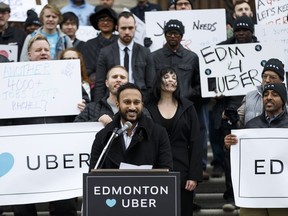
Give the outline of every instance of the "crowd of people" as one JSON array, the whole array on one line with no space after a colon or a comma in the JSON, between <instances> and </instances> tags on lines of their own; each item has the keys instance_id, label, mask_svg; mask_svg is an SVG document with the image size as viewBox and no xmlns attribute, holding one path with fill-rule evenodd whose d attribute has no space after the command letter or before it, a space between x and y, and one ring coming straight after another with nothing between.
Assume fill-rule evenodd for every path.
<instances>
[{"instance_id":1,"label":"crowd of people","mask_svg":"<svg viewBox=\"0 0 288 216\"><path fill-rule=\"evenodd\" d=\"M81 68L82 101L77 104L80 114L76 116L47 116L34 118L0 119L0 126L70 122L101 122L105 128L97 134L91 150L90 170L94 168L104 147L105 142L115 127L121 128L128 120L133 125L123 135L116 138L105 160L101 163L101 168L119 168L121 162L139 165L149 164L156 168L165 168L181 173L181 216L191 216L196 208L201 208L194 203L195 189L201 181L225 176L226 188L223 198L228 202L222 208L226 211L232 211L236 209L231 178L230 157L229 146L237 143L237 138L229 133L235 128L268 127L266 120L272 125L280 117L274 127L288 127L286 110L287 92L284 84L280 85L284 78L284 64L278 59L272 58L266 62L262 74L262 85L245 96L221 96L209 99L201 97L199 59L196 52L184 48L181 43L186 28L181 21L176 19L167 20L163 30L166 42L163 47L151 53L149 47L153 41L146 37L143 46L134 41L136 26L135 15L145 23L145 11L162 11L161 6L145 0L139 0L136 6L131 8L131 12L125 11L118 14L113 9L114 0L101 0L100 5L94 6L82 0L72 0L61 9L52 4L45 5L38 16L34 10L27 10L27 18L22 29L10 26L8 21L11 13L10 5L0 2L0 44L18 45L18 61L33 61L79 59ZM254 24L253 13L248 0L234 0L234 11L226 14L227 39L219 44L259 43L254 33ZM77 216L77 198L51 202L51 215L62 216ZM99 32L95 37L85 42L77 39L76 33L80 25L90 25ZM169 0L167 10L194 10L192 0ZM15 216L31 216L38 215L34 204L13 206ZM213 152L212 173L207 173L207 146L209 138ZM281 99L276 113L271 111L265 101L277 96ZM253 215L254 210L241 208L240 215ZM9 62L5 56L0 57L1 62ZM281 215L287 215L286 209L281 209ZM263 105L265 109L261 117L256 117L261 114Z\"/></svg>"}]
</instances>

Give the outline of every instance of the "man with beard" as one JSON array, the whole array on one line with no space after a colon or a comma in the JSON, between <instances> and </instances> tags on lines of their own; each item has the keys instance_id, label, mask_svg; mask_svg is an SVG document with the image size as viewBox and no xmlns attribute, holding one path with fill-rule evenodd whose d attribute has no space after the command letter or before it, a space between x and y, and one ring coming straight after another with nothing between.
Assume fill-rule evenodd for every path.
<instances>
[{"instance_id":1,"label":"man with beard","mask_svg":"<svg viewBox=\"0 0 288 216\"><path fill-rule=\"evenodd\" d=\"M74 122L101 122L105 126L112 121L113 117L118 111L116 104L117 101L116 96L118 88L122 85L128 83L128 73L124 67L119 65L116 65L109 70L107 74L107 78L106 79L105 84L109 91L109 94L106 94L100 101L88 103L84 110L75 118Z\"/></svg>"},{"instance_id":2,"label":"man with beard","mask_svg":"<svg viewBox=\"0 0 288 216\"><path fill-rule=\"evenodd\" d=\"M105 128L98 132L94 141L91 152L90 166L89 170L94 169L101 153L113 131L116 128L122 128L128 120L132 125L123 135L117 137L113 140L107 153L107 157L103 157L102 166L96 168L113 169L119 169L121 162L137 165L152 165L153 168L166 168L172 170L172 157L168 135L165 128L155 123L149 118L142 114L143 104L143 97L140 89L136 84L128 83L119 87L117 94L117 105L119 112L114 118L112 122L108 124Z\"/></svg>"},{"instance_id":3,"label":"man with beard","mask_svg":"<svg viewBox=\"0 0 288 216\"><path fill-rule=\"evenodd\" d=\"M119 39L115 41L111 44L101 49L98 60L96 68L95 87L95 96L94 101L98 101L102 98L105 93L107 89L105 83L106 75L110 68L116 65L120 65L125 67L128 72L129 76L129 82L136 84L141 90L145 96L151 88L155 72L154 64L149 49L140 45L133 41L134 36L136 29L136 22L134 17L131 12L124 11L119 14L118 19L118 24L117 26L119 34Z\"/></svg>"}]
</instances>

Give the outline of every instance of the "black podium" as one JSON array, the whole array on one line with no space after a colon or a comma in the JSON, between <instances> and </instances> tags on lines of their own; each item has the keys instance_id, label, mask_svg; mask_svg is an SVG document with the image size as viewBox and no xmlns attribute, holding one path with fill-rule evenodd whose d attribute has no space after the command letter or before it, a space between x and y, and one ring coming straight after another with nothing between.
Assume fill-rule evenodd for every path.
<instances>
[{"instance_id":1,"label":"black podium","mask_svg":"<svg viewBox=\"0 0 288 216\"><path fill-rule=\"evenodd\" d=\"M170 216L180 216L180 174L176 172L169 172L165 170L100 170L94 170L90 173L84 174L83 195L83 216L157 216L161 215Z\"/></svg>"}]
</instances>

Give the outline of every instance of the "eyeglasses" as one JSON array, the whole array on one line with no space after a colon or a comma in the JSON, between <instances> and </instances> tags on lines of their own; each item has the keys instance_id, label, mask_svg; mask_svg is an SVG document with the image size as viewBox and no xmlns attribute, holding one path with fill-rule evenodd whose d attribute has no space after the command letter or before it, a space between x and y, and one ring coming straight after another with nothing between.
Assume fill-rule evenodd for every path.
<instances>
[{"instance_id":1,"label":"eyeglasses","mask_svg":"<svg viewBox=\"0 0 288 216\"><path fill-rule=\"evenodd\" d=\"M166 31L166 36L171 37L172 37L173 34L174 36L175 37L180 37L180 33L176 31L168 31L167 33Z\"/></svg>"},{"instance_id":2,"label":"eyeglasses","mask_svg":"<svg viewBox=\"0 0 288 216\"><path fill-rule=\"evenodd\" d=\"M178 2L177 1L176 6L180 7L184 5L186 7L190 6L190 2Z\"/></svg>"},{"instance_id":3,"label":"eyeglasses","mask_svg":"<svg viewBox=\"0 0 288 216\"><path fill-rule=\"evenodd\" d=\"M100 17L98 21L101 22L113 22L113 19L108 17L102 17L101 19Z\"/></svg>"}]
</instances>

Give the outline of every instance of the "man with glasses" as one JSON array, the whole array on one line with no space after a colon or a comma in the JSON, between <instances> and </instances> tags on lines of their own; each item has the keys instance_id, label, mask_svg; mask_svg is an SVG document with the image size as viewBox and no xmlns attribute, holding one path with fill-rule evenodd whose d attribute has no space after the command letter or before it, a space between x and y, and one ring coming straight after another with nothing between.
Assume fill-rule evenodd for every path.
<instances>
[{"instance_id":1,"label":"man with glasses","mask_svg":"<svg viewBox=\"0 0 288 216\"><path fill-rule=\"evenodd\" d=\"M192 10L193 8L192 0L175 0L175 10Z\"/></svg>"}]
</instances>

